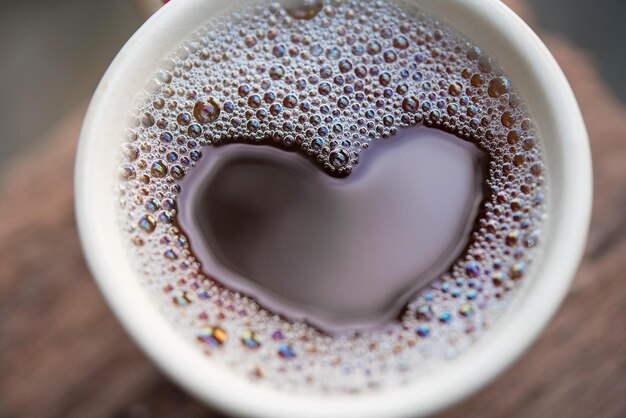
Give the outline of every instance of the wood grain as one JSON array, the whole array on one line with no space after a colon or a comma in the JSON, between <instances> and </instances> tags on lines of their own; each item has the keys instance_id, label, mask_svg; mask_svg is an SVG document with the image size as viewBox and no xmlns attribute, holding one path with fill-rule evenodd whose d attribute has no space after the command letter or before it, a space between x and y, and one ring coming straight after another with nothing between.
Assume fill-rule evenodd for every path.
<instances>
[{"instance_id":1,"label":"wood grain","mask_svg":"<svg viewBox=\"0 0 626 418\"><path fill-rule=\"evenodd\" d=\"M0 418L86 418L97 417L134 418L219 417L181 391L159 372L132 343L104 303L88 272L80 250L73 213L72 182L74 150L83 112L82 108L70 113L49 136L44 145L30 150L2 174L0 194ZM626 108L616 100L598 77L591 59L562 40L548 35L544 39L566 72L581 106L590 133L594 165L595 199L591 232L585 258L565 303L537 342L516 364L480 393L441 415L446 418L475 417L533 418L537 417L600 418L626 418L626 281L626 211ZM516 6L528 19L528 12Z\"/></svg>"}]
</instances>

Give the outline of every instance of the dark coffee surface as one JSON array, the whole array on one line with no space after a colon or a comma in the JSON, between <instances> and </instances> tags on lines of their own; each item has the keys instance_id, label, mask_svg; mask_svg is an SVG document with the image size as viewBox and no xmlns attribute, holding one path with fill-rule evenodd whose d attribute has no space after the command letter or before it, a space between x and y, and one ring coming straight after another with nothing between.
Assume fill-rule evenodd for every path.
<instances>
[{"instance_id":1,"label":"dark coffee surface","mask_svg":"<svg viewBox=\"0 0 626 418\"><path fill-rule=\"evenodd\" d=\"M369 151L353 174L346 178L333 178L299 155L266 146L238 145L215 148L184 181L178 203L180 225L189 237L192 249L207 273L226 286L246 293L273 311L297 320L305 320L328 332L351 330L384 324L397 316L410 297L419 289L447 270L466 245L482 194L483 153L473 145L441 131L424 127L403 129L393 139L378 143Z\"/></svg>"}]
</instances>

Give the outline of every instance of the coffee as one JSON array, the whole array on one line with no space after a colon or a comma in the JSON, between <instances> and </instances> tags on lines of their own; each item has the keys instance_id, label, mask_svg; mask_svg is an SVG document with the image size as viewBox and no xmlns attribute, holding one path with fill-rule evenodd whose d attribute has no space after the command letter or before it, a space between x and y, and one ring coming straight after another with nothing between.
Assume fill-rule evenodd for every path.
<instances>
[{"instance_id":1,"label":"coffee","mask_svg":"<svg viewBox=\"0 0 626 418\"><path fill-rule=\"evenodd\" d=\"M262 305L291 319L306 320L326 332L338 333L377 327L397 318L410 296L448 269L464 248L481 199L481 154L477 147L441 131L419 127L402 130L387 144L377 144L362 157L361 165L348 178L334 179L299 156L272 148L238 144L216 148L204 157L181 183L182 189L178 199L178 220L205 272L226 286L251 296Z\"/></svg>"},{"instance_id":2,"label":"coffee","mask_svg":"<svg viewBox=\"0 0 626 418\"><path fill-rule=\"evenodd\" d=\"M518 94L496 62L453 30L404 2L313 1L248 5L211 21L182 43L150 82L147 99L141 99L123 147L125 153L120 180L122 225L131 245L130 250L146 287L180 333L218 362L240 374L289 391L354 392L401 384L460 354L489 329L514 296L536 249L545 212L543 163L532 120Z\"/></svg>"}]
</instances>

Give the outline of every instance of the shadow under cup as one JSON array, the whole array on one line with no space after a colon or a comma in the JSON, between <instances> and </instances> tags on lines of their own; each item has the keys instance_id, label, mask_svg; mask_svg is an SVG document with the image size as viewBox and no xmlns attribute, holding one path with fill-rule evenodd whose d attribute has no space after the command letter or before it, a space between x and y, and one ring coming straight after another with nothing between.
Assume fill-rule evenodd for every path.
<instances>
[{"instance_id":1,"label":"shadow under cup","mask_svg":"<svg viewBox=\"0 0 626 418\"><path fill-rule=\"evenodd\" d=\"M284 393L242 379L209 360L171 327L140 283L118 223L116 202L114 196L118 160L102 156L115 156L120 144L111 138L121 138L133 101L156 71L158 63L177 45L211 16L228 11L229 1L188 0L171 2L161 9L134 35L112 63L94 96L83 126L76 165L76 209L83 248L94 276L107 300L130 334L144 350L166 373L197 397L230 413L251 416L284 417L376 417L419 416L434 413L479 389L515 360L536 337L554 312L567 290L580 258L586 237L591 201L591 168L586 131L574 97L561 71L545 47L528 27L503 4L487 0L424 0L415 2L460 32L497 60L523 97L539 131L547 170L547 217L541 251L533 262L522 289L499 322L466 353L423 378L416 378L402 388L359 395L326 397L314 394L298 395Z\"/></svg>"}]
</instances>

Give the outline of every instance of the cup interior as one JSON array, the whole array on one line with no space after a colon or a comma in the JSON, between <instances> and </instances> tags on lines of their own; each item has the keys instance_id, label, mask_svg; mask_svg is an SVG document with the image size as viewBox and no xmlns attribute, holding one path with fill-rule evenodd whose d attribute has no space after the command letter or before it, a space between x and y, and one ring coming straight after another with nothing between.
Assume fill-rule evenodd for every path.
<instances>
[{"instance_id":1,"label":"cup interior","mask_svg":"<svg viewBox=\"0 0 626 418\"><path fill-rule=\"evenodd\" d=\"M75 195L78 222L84 252L96 280L108 302L129 333L158 366L182 386L202 400L234 414L259 417L392 417L429 415L464 398L483 386L514 361L539 334L564 297L579 261L585 243L591 203L591 166L586 131L571 89L555 61L534 33L502 3L489 0L413 0L427 11L458 30L497 60L525 100L537 126L545 157L548 207L541 251L533 262L522 289L498 323L465 353L432 373L415 379L405 387L363 395L323 397L313 394L297 395L282 393L237 377L213 362L174 331L140 283L126 251L127 245L118 225L115 190L119 148L128 117L136 100L165 57L191 33L213 16L228 10L232 2L224 0L187 0L170 2L160 10L132 37L114 60L95 93L83 125L76 162Z\"/></svg>"}]
</instances>

